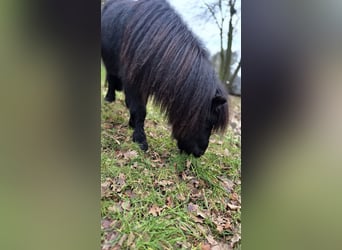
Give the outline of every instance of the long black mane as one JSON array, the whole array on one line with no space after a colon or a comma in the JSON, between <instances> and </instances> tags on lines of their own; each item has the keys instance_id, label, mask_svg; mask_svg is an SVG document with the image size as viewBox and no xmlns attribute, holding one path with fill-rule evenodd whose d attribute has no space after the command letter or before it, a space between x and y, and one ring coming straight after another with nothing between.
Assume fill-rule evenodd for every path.
<instances>
[{"instance_id":1,"label":"long black mane","mask_svg":"<svg viewBox=\"0 0 342 250\"><path fill-rule=\"evenodd\" d=\"M215 95L219 94L223 96L227 95L224 88L218 79L213 67L210 62L208 53L199 40L188 28L171 6L165 0L128 0L134 3L126 22L121 43L120 55L121 79L128 84L133 84L140 90L145 100L152 96L154 102L160 106L162 111L167 115L169 122L173 128L173 135L177 137L183 137L187 135L196 133L199 124L203 124L210 115L212 100ZM227 127L228 119L228 103L220 107L217 121L213 125L213 129L223 131Z\"/></svg>"}]
</instances>

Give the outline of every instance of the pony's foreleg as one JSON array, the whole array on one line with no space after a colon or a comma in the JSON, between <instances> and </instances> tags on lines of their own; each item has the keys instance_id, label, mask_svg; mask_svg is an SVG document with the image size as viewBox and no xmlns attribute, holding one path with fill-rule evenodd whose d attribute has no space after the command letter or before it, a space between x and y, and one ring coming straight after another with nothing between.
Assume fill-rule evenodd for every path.
<instances>
[{"instance_id":1,"label":"pony's foreleg","mask_svg":"<svg viewBox=\"0 0 342 250\"><path fill-rule=\"evenodd\" d=\"M126 104L128 107L130 112L130 116L129 125L134 129L133 136L133 141L139 144L140 148L145 151L148 149L148 144L146 139L146 135L144 129L144 123L146 115L146 104L139 95L133 92L125 91L126 93Z\"/></svg>"},{"instance_id":2,"label":"pony's foreleg","mask_svg":"<svg viewBox=\"0 0 342 250\"><path fill-rule=\"evenodd\" d=\"M146 115L146 107L138 105L140 106L136 107L135 114L134 111L130 115L136 118L132 121L131 122L135 121L135 123L133 135L133 141L138 143L141 149L145 151L148 149L148 144L146 139L146 135L144 129L144 123Z\"/></svg>"},{"instance_id":3,"label":"pony's foreleg","mask_svg":"<svg viewBox=\"0 0 342 250\"><path fill-rule=\"evenodd\" d=\"M113 75L107 74L106 79L108 83L108 87L107 94L106 93L105 99L107 102L111 102L115 101L115 90L122 90L122 84L121 80L117 77Z\"/></svg>"}]
</instances>

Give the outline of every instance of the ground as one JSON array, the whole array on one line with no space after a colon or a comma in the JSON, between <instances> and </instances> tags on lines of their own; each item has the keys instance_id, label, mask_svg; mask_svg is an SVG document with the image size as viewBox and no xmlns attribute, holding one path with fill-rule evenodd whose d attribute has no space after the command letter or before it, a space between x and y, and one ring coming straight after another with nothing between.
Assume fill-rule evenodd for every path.
<instances>
[{"instance_id":1,"label":"ground","mask_svg":"<svg viewBox=\"0 0 342 250\"><path fill-rule=\"evenodd\" d=\"M141 151L137 145L132 142L132 130L128 126L128 111L124 104L124 96L120 93L114 103L109 104L102 101L101 112L101 245L103 250L126 249L240 249L241 243L241 221L240 217L241 203L241 153L240 149L241 127L240 116L241 102L239 97L230 96L230 125L226 133L221 135L215 134L211 136L209 146L205 154L200 158L180 154L175 141L171 136L170 128L165 118L154 105L148 104L145 127L149 148L147 152Z\"/></svg>"}]
</instances>

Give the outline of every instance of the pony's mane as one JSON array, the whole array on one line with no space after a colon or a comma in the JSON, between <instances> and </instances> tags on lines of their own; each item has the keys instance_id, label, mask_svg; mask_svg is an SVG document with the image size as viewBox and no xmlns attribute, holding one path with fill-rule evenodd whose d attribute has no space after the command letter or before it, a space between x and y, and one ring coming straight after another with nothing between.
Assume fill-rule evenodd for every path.
<instances>
[{"instance_id":1,"label":"pony's mane","mask_svg":"<svg viewBox=\"0 0 342 250\"><path fill-rule=\"evenodd\" d=\"M212 99L218 90L224 97L226 93L219 81L209 59L209 55L200 42L165 0L140 0L135 2L130 18L128 18L123 37L120 59L122 68L122 76L127 84L133 84L139 88L145 101L151 96L156 104L160 105L161 109L168 117L169 122L173 128L173 135L179 138L197 132L198 124L204 123L210 112ZM226 103L218 111L219 118L213 130L225 130L228 122L228 107Z\"/></svg>"}]
</instances>

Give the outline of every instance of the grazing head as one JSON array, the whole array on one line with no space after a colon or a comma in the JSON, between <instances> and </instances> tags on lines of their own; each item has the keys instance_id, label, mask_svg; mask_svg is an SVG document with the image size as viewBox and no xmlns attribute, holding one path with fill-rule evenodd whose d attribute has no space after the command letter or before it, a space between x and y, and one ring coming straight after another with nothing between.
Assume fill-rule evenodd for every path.
<instances>
[{"instance_id":1,"label":"grazing head","mask_svg":"<svg viewBox=\"0 0 342 250\"><path fill-rule=\"evenodd\" d=\"M199 157L204 154L208 146L210 136L213 131L224 131L227 125L228 121L228 103L226 95L218 90L214 97L212 98L210 108L205 116L197 124L196 128L192 129L192 131L188 131L185 136L176 136L178 148L188 154L192 154L196 157Z\"/></svg>"}]
</instances>

